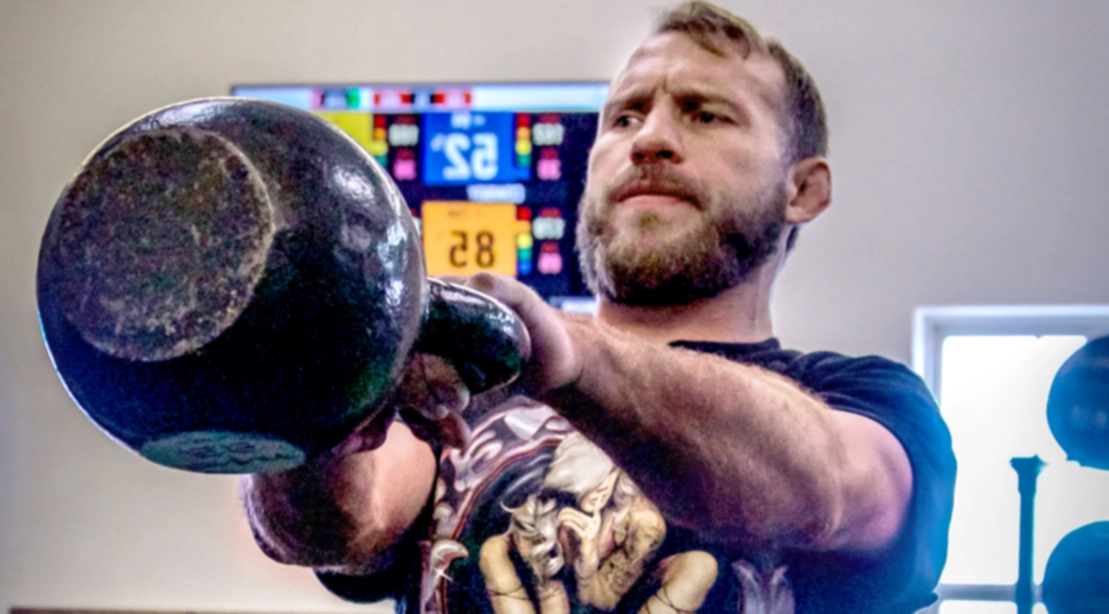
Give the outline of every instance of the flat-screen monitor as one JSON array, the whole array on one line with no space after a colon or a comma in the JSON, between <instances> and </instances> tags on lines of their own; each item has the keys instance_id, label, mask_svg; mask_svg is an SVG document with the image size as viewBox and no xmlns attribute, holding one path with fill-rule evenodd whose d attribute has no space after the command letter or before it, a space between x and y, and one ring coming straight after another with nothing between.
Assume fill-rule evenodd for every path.
<instances>
[{"instance_id":1,"label":"flat-screen monitor","mask_svg":"<svg viewBox=\"0 0 1109 614\"><path fill-rule=\"evenodd\" d=\"M232 95L272 101L311 111L342 129L366 149L394 179L420 229L429 276L486 271L512 276L531 286L552 303L570 309L589 304L574 246L577 207L584 185L588 154L596 132L599 113L609 89L605 82L517 84L293 85L240 85L232 88Z\"/></svg>"}]
</instances>

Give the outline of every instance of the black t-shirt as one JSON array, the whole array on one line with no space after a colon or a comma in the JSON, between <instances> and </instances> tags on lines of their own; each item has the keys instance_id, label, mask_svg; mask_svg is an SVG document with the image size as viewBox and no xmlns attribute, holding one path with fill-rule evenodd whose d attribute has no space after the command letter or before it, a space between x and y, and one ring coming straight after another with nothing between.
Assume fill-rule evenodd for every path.
<instances>
[{"instance_id":1,"label":"black t-shirt","mask_svg":"<svg viewBox=\"0 0 1109 614\"><path fill-rule=\"evenodd\" d=\"M931 603L945 559L956 469L949 433L925 384L904 366L880 357L849 358L832 352L804 353L781 349L776 338L757 344L678 342L672 345L766 368L794 380L835 409L865 416L885 426L902 443L913 469L913 495L905 529L885 556L868 560L835 553L784 552L773 557L740 554L668 524L628 476L549 408L519 396L480 416L474 424L472 444L465 450L444 450L433 501L390 567L378 574L358 577L319 573L320 580L337 595L356 601L396 600L398 613L532 611L542 614L651 611L766 612L775 614L910 613Z\"/></svg>"}]
</instances>

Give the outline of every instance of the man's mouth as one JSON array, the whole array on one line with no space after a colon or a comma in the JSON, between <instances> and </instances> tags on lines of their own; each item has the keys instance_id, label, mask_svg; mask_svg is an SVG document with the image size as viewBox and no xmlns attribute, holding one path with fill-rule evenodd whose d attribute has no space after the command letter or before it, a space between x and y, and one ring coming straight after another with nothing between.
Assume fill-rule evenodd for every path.
<instances>
[{"instance_id":1,"label":"man's mouth","mask_svg":"<svg viewBox=\"0 0 1109 614\"><path fill-rule=\"evenodd\" d=\"M676 212L691 207L696 210L700 206L688 194L669 191L655 191L643 190L625 195L621 200L614 202L614 208L619 209L624 209L629 212L648 213L667 216L672 212Z\"/></svg>"},{"instance_id":2,"label":"man's mouth","mask_svg":"<svg viewBox=\"0 0 1109 614\"><path fill-rule=\"evenodd\" d=\"M618 204L625 203L656 204L660 205L684 203L699 207L696 192L676 181L662 181L655 179L646 181L633 181L620 186L613 192L611 202Z\"/></svg>"},{"instance_id":3,"label":"man's mouth","mask_svg":"<svg viewBox=\"0 0 1109 614\"><path fill-rule=\"evenodd\" d=\"M671 194L645 192L624 197L620 202L627 204L658 204L662 205L671 204L676 204L684 202L689 202L688 199L681 196Z\"/></svg>"}]
</instances>

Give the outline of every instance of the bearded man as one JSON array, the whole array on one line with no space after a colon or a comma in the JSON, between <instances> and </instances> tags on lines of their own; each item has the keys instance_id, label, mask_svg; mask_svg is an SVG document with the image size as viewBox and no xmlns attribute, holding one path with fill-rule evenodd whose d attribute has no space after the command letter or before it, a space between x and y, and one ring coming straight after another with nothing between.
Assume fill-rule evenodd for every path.
<instances>
[{"instance_id":1,"label":"bearded man","mask_svg":"<svg viewBox=\"0 0 1109 614\"><path fill-rule=\"evenodd\" d=\"M912 612L931 603L945 557L955 469L949 434L925 385L905 367L881 358L783 350L774 336L770 311L771 288L802 226L820 215L832 201L825 115L816 85L800 63L776 41L767 41L748 23L708 3L693 2L669 11L613 80L590 159L577 232L583 272L599 303L595 316L572 316L548 307L533 291L510 279L481 274L464 282L499 299L518 314L531 335L532 355L513 393L469 397L449 368L425 356L414 361L394 407L410 417L402 423L383 411L328 459L283 473L251 476L244 481L244 503L261 548L278 561L314 567L327 588L357 601L393 598L403 612L488 612L496 611L825 613ZM661 514L665 524L646 561L618 550L635 539L620 533L618 498L610 486L591 501L542 488L558 443L576 431L601 450ZM559 569L557 594L543 591L529 565L512 549L503 549L515 572L488 586L478 566L482 544L510 529L512 516L529 498L560 507L561 537L551 556L612 563ZM579 535L613 535L590 544L587 558ZM612 525L585 528L582 518Z\"/></svg>"}]
</instances>

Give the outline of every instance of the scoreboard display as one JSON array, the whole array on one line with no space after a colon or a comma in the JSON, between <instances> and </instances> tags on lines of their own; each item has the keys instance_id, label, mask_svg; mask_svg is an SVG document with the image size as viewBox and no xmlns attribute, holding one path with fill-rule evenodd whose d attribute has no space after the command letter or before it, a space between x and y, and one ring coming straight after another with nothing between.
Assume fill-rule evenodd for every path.
<instances>
[{"instance_id":1,"label":"scoreboard display","mask_svg":"<svg viewBox=\"0 0 1109 614\"><path fill-rule=\"evenodd\" d=\"M573 246L577 207L584 185L587 159L608 87L606 83L581 83L408 85L282 86L243 85L232 88L232 95L273 101L308 110L339 127L364 147L392 177L408 204L420 230L429 275L468 274L484 271L517 277L556 305L580 300L587 295Z\"/></svg>"}]
</instances>

